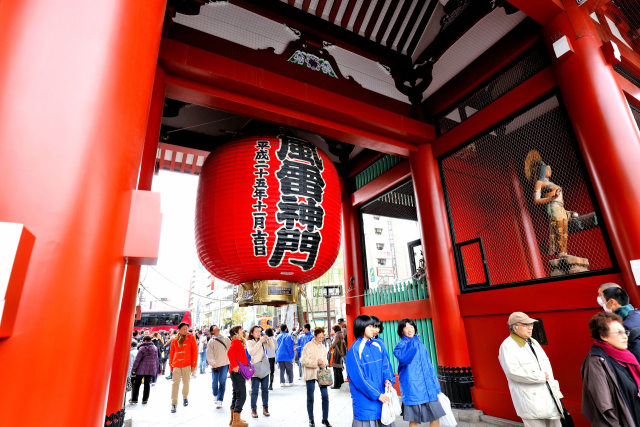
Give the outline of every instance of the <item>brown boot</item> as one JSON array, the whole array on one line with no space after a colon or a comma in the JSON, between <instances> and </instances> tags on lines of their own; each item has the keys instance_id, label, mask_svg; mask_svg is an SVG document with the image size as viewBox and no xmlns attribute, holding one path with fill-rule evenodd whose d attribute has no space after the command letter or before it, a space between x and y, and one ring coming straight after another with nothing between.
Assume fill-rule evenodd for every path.
<instances>
[{"instance_id":1,"label":"brown boot","mask_svg":"<svg viewBox=\"0 0 640 427\"><path fill-rule=\"evenodd\" d=\"M263 415L268 417L269 415L270 417L270 414L268 410L268 406L263 406Z\"/></svg>"},{"instance_id":2,"label":"brown boot","mask_svg":"<svg viewBox=\"0 0 640 427\"><path fill-rule=\"evenodd\" d=\"M231 411L230 418L229 426L231 426L233 422L234 415L234 411L232 407Z\"/></svg>"},{"instance_id":3,"label":"brown boot","mask_svg":"<svg viewBox=\"0 0 640 427\"><path fill-rule=\"evenodd\" d=\"M247 427L248 425L249 424L241 419L240 418L240 413L234 413L233 416L232 427Z\"/></svg>"},{"instance_id":4,"label":"brown boot","mask_svg":"<svg viewBox=\"0 0 640 427\"><path fill-rule=\"evenodd\" d=\"M258 418L257 410L252 408L251 410L251 414L253 418Z\"/></svg>"}]
</instances>

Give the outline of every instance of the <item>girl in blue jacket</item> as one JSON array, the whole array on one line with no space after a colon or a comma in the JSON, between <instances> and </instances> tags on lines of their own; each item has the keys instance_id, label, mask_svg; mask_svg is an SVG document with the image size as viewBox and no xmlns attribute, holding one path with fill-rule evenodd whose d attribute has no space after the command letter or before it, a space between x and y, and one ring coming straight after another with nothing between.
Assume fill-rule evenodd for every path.
<instances>
[{"instance_id":1,"label":"girl in blue jacket","mask_svg":"<svg viewBox=\"0 0 640 427\"><path fill-rule=\"evenodd\" d=\"M368 315L360 315L354 320L353 329L355 340L347 352L346 365L351 393L354 419L352 427L383 427L380 421L383 403L390 399L384 394L386 386L394 382L394 377L383 347L377 340L373 339L375 332L374 326L375 321Z\"/></svg>"},{"instance_id":2,"label":"girl in blue jacket","mask_svg":"<svg viewBox=\"0 0 640 427\"><path fill-rule=\"evenodd\" d=\"M381 345L383 352L383 356L386 360L386 366L388 367L388 371L385 373L387 377L394 378L394 384L395 382L395 375L392 370L389 355L387 350L383 338L379 335L383 332L384 328L382 323L379 318L375 316L371 316L374 322L373 326L374 328L374 337L373 339Z\"/></svg>"},{"instance_id":3,"label":"girl in blue jacket","mask_svg":"<svg viewBox=\"0 0 640 427\"><path fill-rule=\"evenodd\" d=\"M439 402L438 395L441 391L440 386L426 348L416 333L416 324L410 319L406 318L399 321L398 328L398 335L402 338L396 346L393 353L399 362L398 370L402 401L404 405L403 419L409 422L409 427L418 427L420 423L426 422L432 427L439 427L439 418L445 416L445 412Z\"/></svg>"}]
</instances>

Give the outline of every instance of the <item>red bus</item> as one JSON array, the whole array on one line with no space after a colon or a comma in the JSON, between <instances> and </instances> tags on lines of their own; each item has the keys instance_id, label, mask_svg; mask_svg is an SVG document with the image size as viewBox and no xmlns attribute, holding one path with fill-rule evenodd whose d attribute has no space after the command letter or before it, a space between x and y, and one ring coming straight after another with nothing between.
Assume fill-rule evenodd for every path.
<instances>
[{"instance_id":1,"label":"red bus","mask_svg":"<svg viewBox=\"0 0 640 427\"><path fill-rule=\"evenodd\" d=\"M172 329L177 329L179 324L183 322L188 323L191 327L191 313L187 310L178 310L174 311L162 310L156 311L142 311L140 320L134 320L134 329L142 332L146 329L150 329L151 333L162 330L168 331Z\"/></svg>"}]
</instances>

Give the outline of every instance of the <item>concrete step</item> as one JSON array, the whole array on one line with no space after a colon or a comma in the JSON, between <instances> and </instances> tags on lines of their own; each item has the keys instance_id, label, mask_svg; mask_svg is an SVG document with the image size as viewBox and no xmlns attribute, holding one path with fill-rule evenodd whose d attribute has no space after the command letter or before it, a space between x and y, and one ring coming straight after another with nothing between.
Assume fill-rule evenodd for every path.
<instances>
[{"instance_id":1,"label":"concrete step","mask_svg":"<svg viewBox=\"0 0 640 427\"><path fill-rule=\"evenodd\" d=\"M473 409L453 409L454 415L458 421L458 427L484 427L493 426L510 427L523 426L522 423L495 417L484 414L481 410Z\"/></svg>"}]
</instances>

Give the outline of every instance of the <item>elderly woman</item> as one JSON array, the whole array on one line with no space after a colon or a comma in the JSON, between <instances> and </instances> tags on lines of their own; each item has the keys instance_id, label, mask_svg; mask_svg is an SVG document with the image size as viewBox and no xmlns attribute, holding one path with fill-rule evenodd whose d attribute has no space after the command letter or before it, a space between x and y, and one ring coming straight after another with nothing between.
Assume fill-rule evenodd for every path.
<instances>
[{"instance_id":1,"label":"elderly woman","mask_svg":"<svg viewBox=\"0 0 640 427\"><path fill-rule=\"evenodd\" d=\"M582 400L582 413L588 419L592 426L635 426L640 417L640 399L638 395L640 384L640 367L635 357L627 350L628 338L621 318L614 313L597 313L589 322L590 333L594 343L582 366L583 389Z\"/></svg>"},{"instance_id":2,"label":"elderly woman","mask_svg":"<svg viewBox=\"0 0 640 427\"><path fill-rule=\"evenodd\" d=\"M303 346L300 361L303 371L303 378L306 382L307 398L307 409L309 420L309 427L315 427L313 410L315 385L318 376L318 369L328 367L327 350L323 344L324 336L324 329L318 326L313 333L314 338ZM319 386L322 400L322 424L326 427L332 427L328 421L329 403L327 386Z\"/></svg>"}]
</instances>

